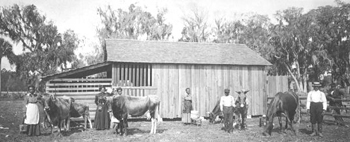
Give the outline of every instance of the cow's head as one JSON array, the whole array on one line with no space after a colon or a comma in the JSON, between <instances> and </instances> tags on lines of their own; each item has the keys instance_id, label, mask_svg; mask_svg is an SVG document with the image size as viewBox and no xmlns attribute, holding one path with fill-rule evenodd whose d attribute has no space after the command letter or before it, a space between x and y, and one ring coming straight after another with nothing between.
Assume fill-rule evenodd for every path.
<instances>
[{"instance_id":1,"label":"cow's head","mask_svg":"<svg viewBox=\"0 0 350 142\"><path fill-rule=\"evenodd\" d=\"M246 100L247 96L246 95L247 92L248 94L249 90L242 89L241 91L235 91L239 94L238 95L235 105L236 104L237 107L243 107L247 105Z\"/></svg>"},{"instance_id":2,"label":"cow's head","mask_svg":"<svg viewBox=\"0 0 350 142\"><path fill-rule=\"evenodd\" d=\"M210 123L214 123L215 121L215 117L214 113L210 112L209 115L209 121Z\"/></svg>"},{"instance_id":3,"label":"cow's head","mask_svg":"<svg viewBox=\"0 0 350 142\"><path fill-rule=\"evenodd\" d=\"M55 96L53 94L49 94L45 93L42 95L43 106L44 104L44 110L46 111L50 110L50 106L53 102L57 101Z\"/></svg>"}]
</instances>

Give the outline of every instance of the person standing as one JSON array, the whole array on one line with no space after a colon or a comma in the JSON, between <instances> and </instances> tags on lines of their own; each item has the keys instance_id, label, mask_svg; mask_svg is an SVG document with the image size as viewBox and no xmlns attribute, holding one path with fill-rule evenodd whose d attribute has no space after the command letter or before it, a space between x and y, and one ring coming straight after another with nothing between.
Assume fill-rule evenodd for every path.
<instances>
[{"instance_id":1,"label":"person standing","mask_svg":"<svg viewBox=\"0 0 350 142\"><path fill-rule=\"evenodd\" d=\"M26 109L24 123L25 124L27 125L27 130L26 132L28 136L39 136L40 134L40 128L39 121L40 117L38 103L41 98L40 96L35 93L35 88L34 86L30 86L28 87L29 93L25 96L24 100Z\"/></svg>"},{"instance_id":2,"label":"person standing","mask_svg":"<svg viewBox=\"0 0 350 142\"><path fill-rule=\"evenodd\" d=\"M110 125L110 117L108 111L107 96L108 96L106 92L106 88L102 86L101 88L100 86L100 93L95 96L95 103L97 106L96 110L94 123L94 127L96 130L100 130L109 129Z\"/></svg>"},{"instance_id":3,"label":"person standing","mask_svg":"<svg viewBox=\"0 0 350 142\"><path fill-rule=\"evenodd\" d=\"M110 107L110 113L111 123L111 127L113 130L113 132L118 134L118 132L117 125L119 129L120 126L119 123L120 121L116 118L115 118L111 109ZM112 98L119 96L123 95L122 94L122 88L118 87L116 90L117 94L112 96L114 97Z\"/></svg>"},{"instance_id":4,"label":"person standing","mask_svg":"<svg viewBox=\"0 0 350 142\"><path fill-rule=\"evenodd\" d=\"M183 100L183 106L182 121L185 124L190 124L191 122L191 110L193 110L192 101L192 97L191 95L190 88L186 88L185 91L186 91L186 95Z\"/></svg>"},{"instance_id":5,"label":"person standing","mask_svg":"<svg viewBox=\"0 0 350 142\"><path fill-rule=\"evenodd\" d=\"M310 91L308 94L307 98L307 102L306 106L308 114L310 114L310 119L312 126L312 134L309 136L314 136L318 135L322 137L323 137L322 130L323 115L327 108L327 102L326 97L324 93L320 91L321 84L318 82L314 82L313 85L314 90ZM316 129L316 125L317 123L317 127Z\"/></svg>"},{"instance_id":6,"label":"person standing","mask_svg":"<svg viewBox=\"0 0 350 142\"><path fill-rule=\"evenodd\" d=\"M233 110L235 106L235 101L233 96L229 95L230 91L229 89L225 89L224 92L225 92L225 96L222 96L220 100L220 109L223 113L224 117L224 131L228 132L229 133L233 131Z\"/></svg>"}]
</instances>

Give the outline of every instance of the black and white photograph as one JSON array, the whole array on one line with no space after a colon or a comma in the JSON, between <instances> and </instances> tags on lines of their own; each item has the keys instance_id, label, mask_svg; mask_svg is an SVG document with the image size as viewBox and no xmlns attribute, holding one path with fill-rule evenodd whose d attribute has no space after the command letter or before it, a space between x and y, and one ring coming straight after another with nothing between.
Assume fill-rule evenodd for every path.
<instances>
[{"instance_id":1,"label":"black and white photograph","mask_svg":"<svg viewBox=\"0 0 350 142\"><path fill-rule=\"evenodd\" d=\"M164 0L0 0L0 142L187 142L350 142L350 0Z\"/></svg>"}]
</instances>

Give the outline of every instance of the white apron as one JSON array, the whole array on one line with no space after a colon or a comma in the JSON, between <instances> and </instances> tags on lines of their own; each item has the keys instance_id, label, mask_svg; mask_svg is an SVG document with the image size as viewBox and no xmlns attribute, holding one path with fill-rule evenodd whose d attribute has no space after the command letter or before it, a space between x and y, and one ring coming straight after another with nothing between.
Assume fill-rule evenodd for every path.
<instances>
[{"instance_id":1,"label":"white apron","mask_svg":"<svg viewBox=\"0 0 350 142\"><path fill-rule=\"evenodd\" d=\"M26 111L26 117L24 121L25 124L38 124L39 122L39 111L38 107L36 103L28 103L26 107L27 108Z\"/></svg>"}]
</instances>

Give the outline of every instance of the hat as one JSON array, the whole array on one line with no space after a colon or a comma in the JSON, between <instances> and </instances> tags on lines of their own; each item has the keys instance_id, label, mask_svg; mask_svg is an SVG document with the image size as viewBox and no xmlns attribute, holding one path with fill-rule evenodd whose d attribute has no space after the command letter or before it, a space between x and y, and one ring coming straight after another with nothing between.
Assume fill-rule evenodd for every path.
<instances>
[{"instance_id":1,"label":"hat","mask_svg":"<svg viewBox=\"0 0 350 142\"><path fill-rule=\"evenodd\" d=\"M313 85L311 86L316 87L320 87L323 86L319 83L321 82L313 82Z\"/></svg>"},{"instance_id":2,"label":"hat","mask_svg":"<svg viewBox=\"0 0 350 142\"><path fill-rule=\"evenodd\" d=\"M229 93L231 91L229 89L225 89L224 91L225 93Z\"/></svg>"}]
</instances>

